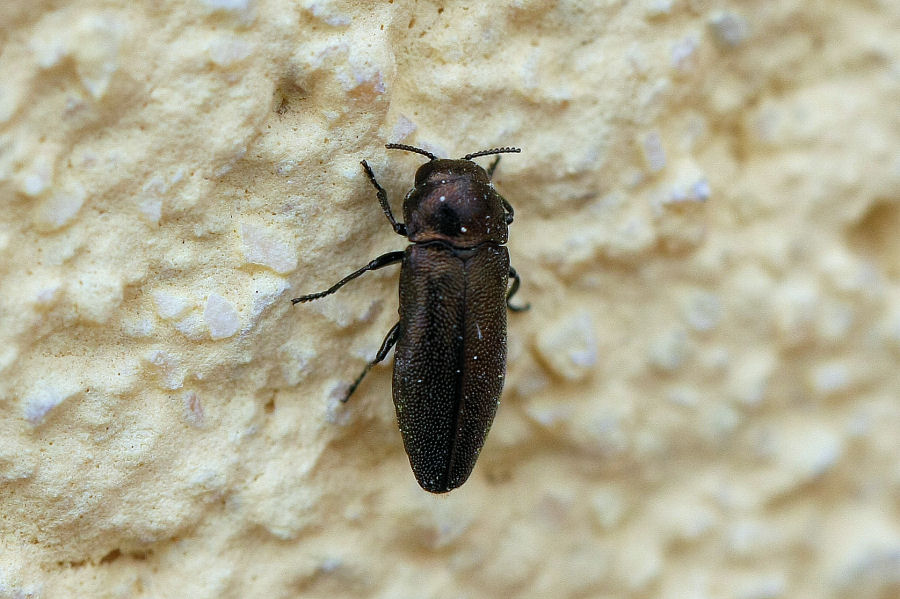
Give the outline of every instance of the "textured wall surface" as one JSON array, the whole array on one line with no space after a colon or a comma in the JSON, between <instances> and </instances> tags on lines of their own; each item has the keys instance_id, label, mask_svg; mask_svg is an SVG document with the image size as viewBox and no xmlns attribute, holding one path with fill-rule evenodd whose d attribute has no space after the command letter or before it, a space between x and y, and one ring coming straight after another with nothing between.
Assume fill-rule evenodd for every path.
<instances>
[{"instance_id":1,"label":"textured wall surface","mask_svg":"<svg viewBox=\"0 0 900 599\"><path fill-rule=\"evenodd\" d=\"M753 1L671 0L345 1L287 0L101 1L5 0L0 8L0 581L0 598L553 597L703 599L892 599L900 595L900 6L891 0ZM495 181L517 210L509 247L531 311L510 316L508 383L495 425L470 482L445 497L422 492L409 470L390 401L390 365L378 366L346 406L337 400L396 319L396 270L369 273L330 299L292 307L288 298L326 287L382 252L404 247L383 216L358 161L367 158L398 208L423 157L383 149L386 141L412 142L448 157L500 145L521 145L523 154L503 157Z\"/></svg>"}]
</instances>

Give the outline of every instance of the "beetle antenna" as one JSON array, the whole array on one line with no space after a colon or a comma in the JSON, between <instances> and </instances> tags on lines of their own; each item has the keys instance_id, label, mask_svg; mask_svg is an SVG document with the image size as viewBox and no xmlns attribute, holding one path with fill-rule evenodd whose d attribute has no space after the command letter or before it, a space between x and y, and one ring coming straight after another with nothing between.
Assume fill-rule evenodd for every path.
<instances>
[{"instance_id":1,"label":"beetle antenna","mask_svg":"<svg viewBox=\"0 0 900 599\"><path fill-rule=\"evenodd\" d=\"M408 145L404 144L390 143L385 146L388 149L398 149L412 152L420 154L427 156L431 160L435 160L437 156L423 149Z\"/></svg>"},{"instance_id":2,"label":"beetle antenna","mask_svg":"<svg viewBox=\"0 0 900 599\"><path fill-rule=\"evenodd\" d=\"M506 153L520 153L522 149L514 147L500 147L468 154L461 159L466 160L470 160L473 158L488 155Z\"/></svg>"}]
</instances>

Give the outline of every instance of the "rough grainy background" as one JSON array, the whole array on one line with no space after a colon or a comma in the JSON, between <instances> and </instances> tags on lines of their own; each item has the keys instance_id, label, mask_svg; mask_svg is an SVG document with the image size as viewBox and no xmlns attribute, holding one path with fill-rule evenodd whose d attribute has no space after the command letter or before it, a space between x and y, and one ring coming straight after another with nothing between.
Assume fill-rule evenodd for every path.
<instances>
[{"instance_id":1,"label":"rough grainy background","mask_svg":"<svg viewBox=\"0 0 900 599\"><path fill-rule=\"evenodd\" d=\"M0 16L0 597L260 597L490 597L891 599L900 596L900 30L900 4L889 0L758 1L652 0L378 1L207 0L159 2L4 0ZM319 289L404 241L393 235L358 164L368 159L398 207L421 157L383 150L385 141L416 143L447 157L498 145L520 145L525 152L502 159L497 186L518 210L509 247L532 311L511 316L508 384L494 428L470 482L447 497L421 492L408 469L389 397L389 366L378 367L347 406L336 401L396 318L396 271L372 272L329 300L292 308L289 297Z\"/></svg>"}]
</instances>

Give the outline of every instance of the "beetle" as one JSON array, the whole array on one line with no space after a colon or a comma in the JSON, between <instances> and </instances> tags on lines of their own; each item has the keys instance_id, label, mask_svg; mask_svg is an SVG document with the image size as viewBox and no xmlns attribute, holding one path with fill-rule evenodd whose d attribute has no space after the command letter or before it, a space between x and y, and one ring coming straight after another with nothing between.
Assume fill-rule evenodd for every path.
<instances>
[{"instance_id":1,"label":"beetle","mask_svg":"<svg viewBox=\"0 0 900 599\"><path fill-rule=\"evenodd\" d=\"M433 493L445 493L463 484L471 473L498 409L506 368L506 307L515 312L529 308L509 303L520 286L520 277L510 263L506 244L514 209L494 188L491 180L502 153L520 153L520 148L502 147L468 154L459 159L440 159L426 150L394 142L385 147L422 154L430 160L417 169L414 186L407 194L403 204L404 224L395 220L385 191L364 159L361 164L394 231L411 242L405 249L381 255L326 290L292 299L293 304L319 299L333 293L363 273L400 262L399 299L399 321L390 329L377 353L352 384L342 401L347 401L373 366L382 361L396 343L392 392L400 433L415 477L422 488ZM474 163L473 157L498 155L487 170Z\"/></svg>"}]
</instances>

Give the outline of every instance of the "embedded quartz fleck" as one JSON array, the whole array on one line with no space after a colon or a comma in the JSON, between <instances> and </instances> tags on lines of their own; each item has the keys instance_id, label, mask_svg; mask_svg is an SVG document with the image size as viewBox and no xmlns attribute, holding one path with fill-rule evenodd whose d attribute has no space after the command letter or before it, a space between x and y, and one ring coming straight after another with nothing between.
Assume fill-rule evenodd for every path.
<instances>
[{"instance_id":1,"label":"embedded quartz fleck","mask_svg":"<svg viewBox=\"0 0 900 599\"><path fill-rule=\"evenodd\" d=\"M208 297L204 311L203 317L209 329L210 335L214 340L227 338L235 334L239 330L240 324L240 317L234 306L227 300L218 294L212 293Z\"/></svg>"}]
</instances>

